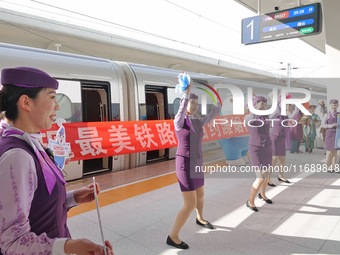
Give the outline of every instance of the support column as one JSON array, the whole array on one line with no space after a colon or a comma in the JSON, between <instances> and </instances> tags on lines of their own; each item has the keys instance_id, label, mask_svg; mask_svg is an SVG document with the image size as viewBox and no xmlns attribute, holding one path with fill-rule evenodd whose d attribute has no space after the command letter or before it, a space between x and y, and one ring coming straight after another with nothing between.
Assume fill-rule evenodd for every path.
<instances>
[{"instance_id":1,"label":"support column","mask_svg":"<svg viewBox=\"0 0 340 255\"><path fill-rule=\"evenodd\" d=\"M340 1L328 0L323 0L322 5L323 13L323 17L325 32L325 41L326 61L329 78L327 82L327 98L328 104L330 99L338 99L340 103L340 35L339 31L340 15L339 11L340 9Z\"/></svg>"},{"instance_id":2,"label":"support column","mask_svg":"<svg viewBox=\"0 0 340 255\"><path fill-rule=\"evenodd\" d=\"M329 99L338 99L340 103L340 38L339 27L340 17L339 13L340 7L340 1L328 0L323 0L323 18L325 30L325 44L326 58L327 68L329 76L327 87L327 105L329 109ZM340 164L339 157L339 151L337 163Z\"/></svg>"}]
</instances>

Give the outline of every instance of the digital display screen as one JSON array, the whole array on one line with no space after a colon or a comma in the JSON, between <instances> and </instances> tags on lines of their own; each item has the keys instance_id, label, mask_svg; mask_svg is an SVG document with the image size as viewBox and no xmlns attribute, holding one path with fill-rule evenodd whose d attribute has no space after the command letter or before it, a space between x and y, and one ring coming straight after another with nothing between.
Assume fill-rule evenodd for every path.
<instances>
[{"instance_id":1,"label":"digital display screen","mask_svg":"<svg viewBox=\"0 0 340 255\"><path fill-rule=\"evenodd\" d=\"M306 36L321 33L322 25L321 3L313 3L315 4L306 5L290 9L278 11L243 19L242 22L242 43L246 45L270 41Z\"/></svg>"}]
</instances>

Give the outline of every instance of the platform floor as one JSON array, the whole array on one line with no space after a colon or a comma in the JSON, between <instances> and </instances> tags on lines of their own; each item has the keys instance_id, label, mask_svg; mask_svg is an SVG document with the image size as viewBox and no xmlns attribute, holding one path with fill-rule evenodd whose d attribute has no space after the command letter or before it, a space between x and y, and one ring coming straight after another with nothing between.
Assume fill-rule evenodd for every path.
<instances>
[{"instance_id":1,"label":"platform floor","mask_svg":"<svg viewBox=\"0 0 340 255\"><path fill-rule=\"evenodd\" d=\"M177 214L182 205L182 199L174 171L174 160L172 160L118 173L103 174L96 177L102 188L100 196L100 209L105 238L111 241L116 255L191 254L245 254L249 255L262 254L340 254L340 174L328 173L322 177L310 172L287 173L291 184L279 183L274 172L272 179L277 187L268 187L267 196L273 200L274 204L266 204L258 199L254 200L260 212L252 212L245 205L254 178L245 177L241 175L237 178L229 178L227 174L212 179L208 173L205 183L205 205L204 216L217 228L213 230L205 229L195 224L195 213L193 213L181 231L180 236L191 248L187 250L179 250L166 245L165 240L171 229ZM101 240L95 203L75 207L70 211L68 223L73 238L88 238L96 242ZM306 153L298 154L287 154L287 164L306 164L321 163L324 158L324 150L316 150L311 154ZM66 184L68 189L76 188L90 182L91 178L84 179ZM156 171L162 171L162 176L155 176ZM224 164L222 159L218 164Z\"/></svg>"}]
</instances>

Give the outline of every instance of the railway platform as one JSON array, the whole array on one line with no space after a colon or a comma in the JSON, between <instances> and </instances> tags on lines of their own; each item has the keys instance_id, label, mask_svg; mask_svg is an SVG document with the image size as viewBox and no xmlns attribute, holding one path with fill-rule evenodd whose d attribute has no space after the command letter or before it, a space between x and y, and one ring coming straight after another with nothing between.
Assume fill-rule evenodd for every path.
<instances>
[{"instance_id":1,"label":"railway platform","mask_svg":"<svg viewBox=\"0 0 340 255\"><path fill-rule=\"evenodd\" d=\"M215 226L214 230L205 229L195 224L195 212L191 215L180 233L180 237L191 247L187 250L181 250L168 246L165 242L175 220L176 215L182 205L182 199L174 171L174 159L122 172L98 175L96 178L102 189L100 196L100 209L105 239L111 240L116 255L195 254L236 254L242 255L271 254L340 254L340 174L334 173L326 173L320 176L310 171L290 173L285 174L292 184L280 183L277 179L277 174L273 174L272 179L277 187L268 187L267 196L273 200L273 204L268 204L258 199L254 200L260 212L254 212L250 210L245 205L254 178L241 176L229 178L227 173L222 176L211 178L208 173L205 183L205 204L204 217ZM84 237L100 243L101 237L94 203L73 208L70 212L68 222L71 233L74 238ZM287 153L287 164L323 164L325 150L317 149L312 153L293 154ZM67 188L72 189L90 182L92 178L85 178L78 181L68 182ZM223 159L217 163L223 164Z\"/></svg>"}]
</instances>

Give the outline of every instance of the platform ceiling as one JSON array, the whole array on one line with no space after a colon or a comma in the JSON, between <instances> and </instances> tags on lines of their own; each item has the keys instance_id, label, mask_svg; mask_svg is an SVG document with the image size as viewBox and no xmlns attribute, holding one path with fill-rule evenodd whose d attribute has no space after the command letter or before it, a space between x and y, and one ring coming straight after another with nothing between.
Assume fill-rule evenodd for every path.
<instances>
[{"instance_id":1,"label":"platform ceiling","mask_svg":"<svg viewBox=\"0 0 340 255\"><path fill-rule=\"evenodd\" d=\"M124 38L95 31L65 23L52 21L48 19L28 14L0 8L0 42L5 43L21 45L37 48L55 50L59 49L64 52L87 55L105 58L114 60L138 63L155 66L208 74L243 79L247 79L251 78L257 81L263 81L272 83L278 85L285 86L272 73L254 69L247 67L230 63L216 59L204 57L167 48L157 47L157 45L133 41L128 38ZM262 7L263 12L271 12L276 5L280 5L284 8L294 7L294 1L288 0L283 1L279 0L261 0L265 3L273 2ZM257 9L257 0L234 0L253 10L256 15ZM321 35L306 39L312 45L322 51L322 42ZM317 85L305 84L296 80L294 86L308 88L313 87L314 91L324 92L326 88L321 88ZM305 0L301 3L312 3L308 0Z\"/></svg>"}]
</instances>

